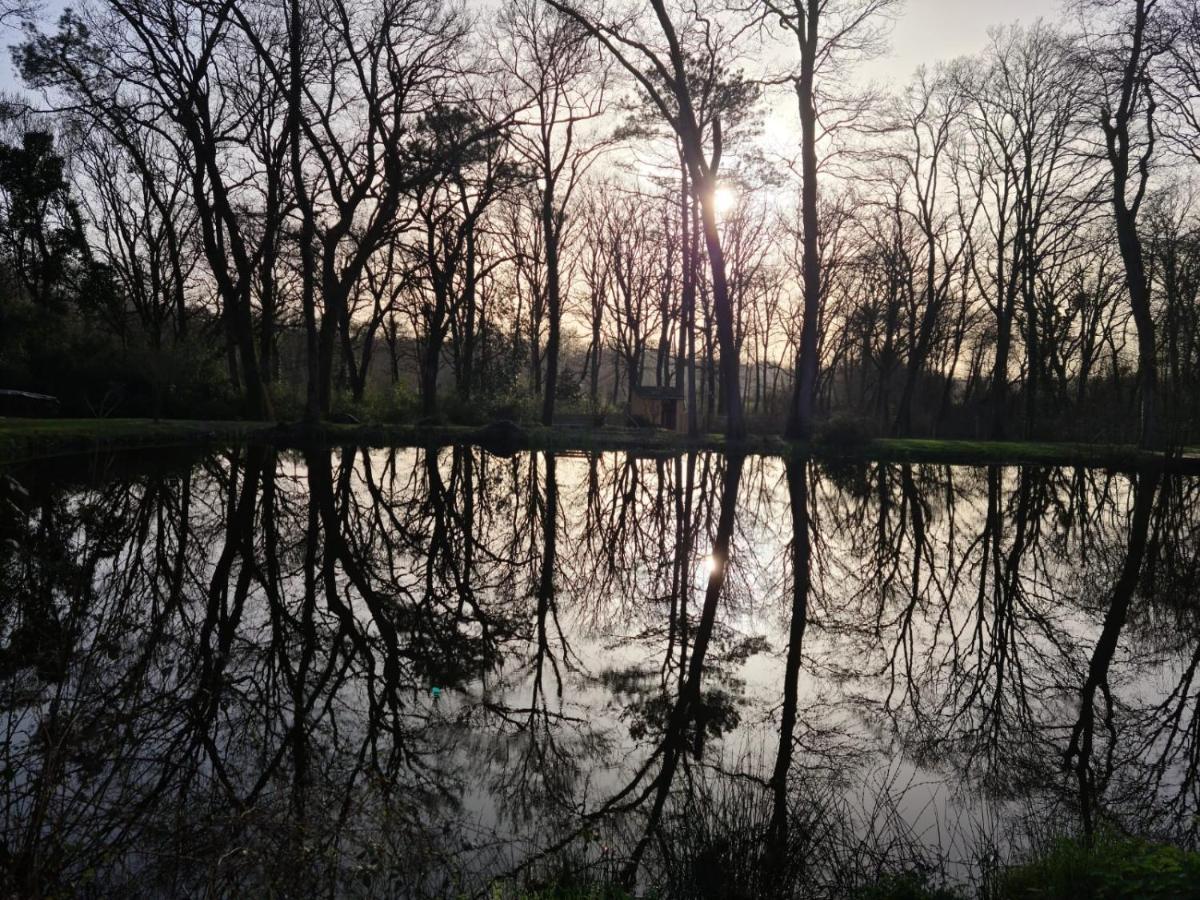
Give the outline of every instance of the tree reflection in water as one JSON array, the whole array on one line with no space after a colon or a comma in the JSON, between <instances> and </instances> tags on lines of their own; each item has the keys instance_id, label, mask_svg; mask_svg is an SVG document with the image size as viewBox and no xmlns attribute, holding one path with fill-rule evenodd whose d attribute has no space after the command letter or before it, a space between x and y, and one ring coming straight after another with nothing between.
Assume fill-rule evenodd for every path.
<instances>
[{"instance_id":1,"label":"tree reflection in water","mask_svg":"<svg viewBox=\"0 0 1200 900\"><path fill-rule=\"evenodd\" d=\"M864 879L921 862L961 879L981 878L988 860L1018 851L1038 822L1089 835L1107 821L1195 846L1200 729L1197 707L1200 480L1150 473L1127 476L1094 470L826 464L693 454L665 458L528 454L505 459L467 448L285 452L251 446L184 463L144 459L86 480L15 470L0 483L0 699L4 726L0 877L19 893L437 895L566 877L692 896L840 895Z\"/></svg>"}]
</instances>

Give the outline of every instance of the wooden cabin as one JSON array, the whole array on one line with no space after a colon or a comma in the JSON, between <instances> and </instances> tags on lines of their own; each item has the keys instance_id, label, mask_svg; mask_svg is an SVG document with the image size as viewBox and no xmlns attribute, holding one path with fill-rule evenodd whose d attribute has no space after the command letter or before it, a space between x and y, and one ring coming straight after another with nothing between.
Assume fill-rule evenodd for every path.
<instances>
[{"instance_id":1,"label":"wooden cabin","mask_svg":"<svg viewBox=\"0 0 1200 900\"><path fill-rule=\"evenodd\" d=\"M686 431L687 421L685 401L683 391L673 386L657 386L637 385L633 387L629 412L631 417L640 424L681 432Z\"/></svg>"}]
</instances>

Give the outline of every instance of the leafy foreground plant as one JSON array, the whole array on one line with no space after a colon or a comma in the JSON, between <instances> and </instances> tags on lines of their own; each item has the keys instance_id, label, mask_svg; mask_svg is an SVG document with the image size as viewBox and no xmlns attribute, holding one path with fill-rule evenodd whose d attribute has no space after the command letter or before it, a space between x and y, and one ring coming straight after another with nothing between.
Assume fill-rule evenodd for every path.
<instances>
[{"instance_id":1,"label":"leafy foreground plant","mask_svg":"<svg viewBox=\"0 0 1200 900\"><path fill-rule=\"evenodd\" d=\"M855 900L967 900L973 896L983 900L1148 900L1200 900L1200 853L1136 838L1112 836L1102 838L1090 849L1074 837L1056 840L1045 854L1025 863L1003 869L977 894L967 889L940 884L919 870L912 870L886 874L849 894ZM494 886L492 896L498 900L621 900L631 896L612 884L592 884L574 877L567 876L536 887ZM723 886L710 893L669 885L665 896L729 896Z\"/></svg>"},{"instance_id":2,"label":"leafy foreground plant","mask_svg":"<svg viewBox=\"0 0 1200 900\"><path fill-rule=\"evenodd\" d=\"M910 871L882 876L878 881L862 889L854 895L855 900L966 900L967 895L951 888L932 884L925 874Z\"/></svg>"},{"instance_id":3,"label":"leafy foreground plant","mask_svg":"<svg viewBox=\"0 0 1200 900\"><path fill-rule=\"evenodd\" d=\"M518 885L499 882L492 885L488 900L632 900L632 895L613 883L605 882L591 883L570 875L564 875L561 879L538 885Z\"/></svg>"},{"instance_id":4,"label":"leafy foreground plant","mask_svg":"<svg viewBox=\"0 0 1200 900\"><path fill-rule=\"evenodd\" d=\"M1076 839L1061 839L1055 842L1048 853L1027 863L1006 869L1000 874L990 895L997 900L1022 900L1029 898L1075 898L1079 900L1115 900L1125 898L1200 898L1200 853L1137 838L1104 836L1089 848Z\"/></svg>"}]
</instances>

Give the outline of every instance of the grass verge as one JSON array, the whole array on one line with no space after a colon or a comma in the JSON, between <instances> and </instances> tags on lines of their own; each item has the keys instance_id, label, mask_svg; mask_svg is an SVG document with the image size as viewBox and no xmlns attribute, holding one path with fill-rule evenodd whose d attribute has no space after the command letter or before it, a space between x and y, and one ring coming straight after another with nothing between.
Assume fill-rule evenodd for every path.
<instances>
[{"instance_id":1,"label":"grass verge","mask_svg":"<svg viewBox=\"0 0 1200 900\"><path fill-rule=\"evenodd\" d=\"M797 455L828 459L976 465L1074 465L1123 469L1162 466L1172 471L1200 473L1200 453L1166 456L1131 446L1048 442L951 440L896 438L872 439L846 447L790 442L777 435L750 435L736 442L719 435L688 436L659 430L641 429L595 429L530 426L522 428L510 449L577 451L628 451L647 455L674 454L689 450L706 450L782 457ZM333 444L359 444L369 446L438 446L455 443L479 443L481 430L467 426L357 425L328 425L307 434L307 439ZM283 442L305 441L305 434L283 432Z\"/></svg>"},{"instance_id":2,"label":"grass verge","mask_svg":"<svg viewBox=\"0 0 1200 900\"><path fill-rule=\"evenodd\" d=\"M1129 469L1160 464L1173 471L1200 473L1200 453L1168 457L1129 446L1042 442L915 439L874 439L844 447L789 442L777 435L753 435L736 442L719 435L688 436L659 430L528 426L514 429L505 450L624 451L647 455L671 455L691 449L773 456L810 455L818 458L974 465L1004 464L1077 465ZM481 428L452 425L324 425L314 428L254 422L132 419L0 419L0 461L5 463L81 453L196 444L217 444L266 439L289 447L350 445L435 447L456 443L487 443Z\"/></svg>"}]
</instances>

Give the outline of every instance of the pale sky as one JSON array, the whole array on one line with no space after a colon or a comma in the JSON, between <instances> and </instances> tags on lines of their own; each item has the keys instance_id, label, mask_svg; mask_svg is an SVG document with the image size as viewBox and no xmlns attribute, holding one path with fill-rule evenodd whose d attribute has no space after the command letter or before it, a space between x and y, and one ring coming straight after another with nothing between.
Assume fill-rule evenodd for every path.
<instances>
[{"instance_id":1,"label":"pale sky","mask_svg":"<svg viewBox=\"0 0 1200 900\"><path fill-rule=\"evenodd\" d=\"M1018 21L1029 25L1040 16L1052 21L1061 17L1061 0L994 0L990 2L975 0L907 0L891 35L891 51L885 56L865 64L858 70L861 77L888 85L904 84L920 64L931 64L980 50L986 43L988 29ZM4 47L0 68L0 90L11 91L17 88L9 47L20 40L20 34L11 28L4 28L0 34L0 46ZM62 0L49 0L43 4L44 20L51 25L63 8L71 4Z\"/></svg>"},{"instance_id":2,"label":"pale sky","mask_svg":"<svg viewBox=\"0 0 1200 900\"><path fill-rule=\"evenodd\" d=\"M1057 22L1062 16L1062 3L1058 0L998 0L989 3L977 0L907 0L891 34L891 52L886 56L861 66L861 74L885 83L904 83L922 63L929 65L981 50L986 45L988 29L1019 21L1027 26L1039 18Z\"/></svg>"}]
</instances>

